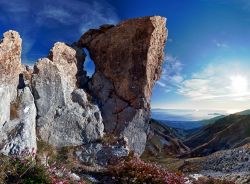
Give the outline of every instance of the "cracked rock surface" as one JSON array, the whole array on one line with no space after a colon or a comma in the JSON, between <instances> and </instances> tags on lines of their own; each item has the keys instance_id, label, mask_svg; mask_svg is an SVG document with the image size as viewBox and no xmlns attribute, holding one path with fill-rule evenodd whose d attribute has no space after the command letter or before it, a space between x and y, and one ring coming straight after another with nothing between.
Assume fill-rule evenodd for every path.
<instances>
[{"instance_id":1,"label":"cracked rock surface","mask_svg":"<svg viewBox=\"0 0 250 184\"><path fill-rule=\"evenodd\" d=\"M163 52L167 34L165 18L157 16L125 20L117 25L104 25L95 30L90 30L83 35L78 42L71 45L60 42L55 43L47 57L39 59L35 64L33 69L21 65L22 40L16 31L7 31L0 42L0 153L9 154L19 154L25 149L37 149L36 140L42 140L58 148L70 146L78 149L78 157L81 161L105 165L117 158L127 156L131 150L140 155L144 151L149 127L148 122L150 118L150 98L155 81L160 79L163 56ZM83 66L86 55L82 49L87 49L96 66L95 73L91 78L87 77ZM115 137L126 141L126 146L119 143L115 145L105 144L100 143L105 133L109 137ZM94 156L96 153L99 157L96 161Z\"/></svg>"},{"instance_id":2,"label":"cracked rock surface","mask_svg":"<svg viewBox=\"0 0 250 184\"><path fill-rule=\"evenodd\" d=\"M116 26L108 25L101 26L97 31L92 29L85 33L78 42L79 47L87 48L96 66L96 71L89 85L92 94L98 98L100 104L105 126L106 133L122 134L129 139L129 148L139 154L143 152L146 141L147 126L150 115L150 98L155 81L160 78L163 59L163 51L167 35L166 24L166 19L158 15L153 17L146 17L134 19L130 19L120 23Z\"/></svg>"},{"instance_id":3,"label":"cracked rock surface","mask_svg":"<svg viewBox=\"0 0 250 184\"><path fill-rule=\"evenodd\" d=\"M32 86L35 98L35 101L38 112L37 117L37 127L39 136L43 140L57 147L70 146L75 146L85 144L100 138L103 136L103 126L101 114L98 107L90 103L86 98L84 90L77 89L77 76L80 72L78 67L84 60L84 53L79 49L73 48L63 43L57 43L55 44L47 58L40 59L36 64L34 68L34 73L32 79Z\"/></svg>"}]
</instances>

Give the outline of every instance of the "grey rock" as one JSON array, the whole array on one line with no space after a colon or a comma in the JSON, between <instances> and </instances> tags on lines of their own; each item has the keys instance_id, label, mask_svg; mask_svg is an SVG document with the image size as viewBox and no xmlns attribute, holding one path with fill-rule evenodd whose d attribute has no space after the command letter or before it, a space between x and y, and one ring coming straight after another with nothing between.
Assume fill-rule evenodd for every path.
<instances>
[{"instance_id":1,"label":"grey rock","mask_svg":"<svg viewBox=\"0 0 250 184\"><path fill-rule=\"evenodd\" d=\"M42 139L47 141L49 143L58 147L71 146L75 146L85 144L98 139L102 137L104 128L102 122L101 114L97 106L92 105L86 106L83 109L79 104L73 103L73 104L59 108L58 108L56 113L50 124L48 124L39 128L39 132Z\"/></svg>"},{"instance_id":2,"label":"grey rock","mask_svg":"<svg viewBox=\"0 0 250 184\"><path fill-rule=\"evenodd\" d=\"M83 162L82 163L95 166L95 165L106 166L112 164L116 164L119 159L122 158L127 157L129 154L129 149L127 144L127 140L125 141L120 141L118 142L114 145L99 143L93 143L81 146L80 148L75 151L75 154L79 161Z\"/></svg>"},{"instance_id":3,"label":"grey rock","mask_svg":"<svg viewBox=\"0 0 250 184\"><path fill-rule=\"evenodd\" d=\"M7 155L14 154L18 155L25 151L31 151L32 149L36 150L36 109L33 96L29 88L25 84L23 78L23 70L21 64L21 47L22 41L18 33L14 31L9 31L4 33L4 37L0 44L0 152L1 152Z\"/></svg>"},{"instance_id":4,"label":"grey rock","mask_svg":"<svg viewBox=\"0 0 250 184\"><path fill-rule=\"evenodd\" d=\"M56 43L49 54L50 59L46 58L41 59L36 63L32 80L32 86L38 113L37 124L38 136L43 140L57 147L72 146L82 145L101 138L103 135L104 126L102 120L101 112L97 106L88 101L87 96L83 89L77 89L77 76L82 73L80 68L79 63L83 62L84 55L77 49L62 43Z\"/></svg>"},{"instance_id":5,"label":"grey rock","mask_svg":"<svg viewBox=\"0 0 250 184\"><path fill-rule=\"evenodd\" d=\"M73 181L80 181L81 179L78 175L74 173L70 173L69 176Z\"/></svg>"},{"instance_id":6,"label":"grey rock","mask_svg":"<svg viewBox=\"0 0 250 184\"><path fill-rule=\"evenodd\" d=\"M73 91L72 94L72 101L77 103L83 107L87 104L88 104L87 94L85 93L83 89L77 89Z\"/></svg>"},{"instance_id":7,"label":"grey rock","mask_svg":"<svg viewBox=\"0 0 250 184\"><path fill-rule=\"evenodd\" d=\"M19 89L16 103L18 103L17 111L18 115L19 116L15 119L11 121L5 123L0 131L2 136L1 135L0 142L1 142L0 146L1 152L7 155L20 155L23 151L27 150L31 152L32 150L36 150L37 149L36 140L36 109L33 96L29 88L25 87L24 89Z\"/></svg>"},{"instance_id":8,"label":"grey rock","mask_svg":"<svg viewBox=\"0 0 250 184\"><path fill-rule=\"evenodd\" d=\"M9 87L7 86L5 86L0 87L0 131L1 129L5 123L9 122L10 118L10 109L11 99L11 95L9 91Z\"/></svg>"}]
</instances>

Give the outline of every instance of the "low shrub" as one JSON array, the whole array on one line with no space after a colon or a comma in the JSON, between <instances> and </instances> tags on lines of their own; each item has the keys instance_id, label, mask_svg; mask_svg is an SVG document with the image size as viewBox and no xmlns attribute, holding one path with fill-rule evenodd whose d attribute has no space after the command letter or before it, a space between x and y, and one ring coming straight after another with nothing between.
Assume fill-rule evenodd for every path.
<instances>
[{"instance_id":1,"label":"low shrub","mask_svg":"<svg viewBox=\"0 0 250 184\"><path fill-rule=\"evenodd\" d=\"M28 150L23 151L21 155L15 156L10 156L0 155L0 183L7 184L86 184L82 181L74 181L71 177L71 172L63 167L58 168L55 163L48 166L44 166L35 160L36 154L33 149L31 152L27 149Z\"/></svg>"},{"instance_id":2,"label":"low shrub","mask_svg":"<svg viewBox=\"0 0 250 184\"><path fill-rule=\"evenodd\" d=\"M141 160L139 157L133 156L134 157L127 159L129 160L121 160L117 165L109 167L109 171L111 174L112 180L116 183L125 184L129 183L142 184L184 184L185 182L184 175L180 173L171 173L167 171L167 170L160 166L152 163L147 163Z\"/></svg>"}]
</instances>

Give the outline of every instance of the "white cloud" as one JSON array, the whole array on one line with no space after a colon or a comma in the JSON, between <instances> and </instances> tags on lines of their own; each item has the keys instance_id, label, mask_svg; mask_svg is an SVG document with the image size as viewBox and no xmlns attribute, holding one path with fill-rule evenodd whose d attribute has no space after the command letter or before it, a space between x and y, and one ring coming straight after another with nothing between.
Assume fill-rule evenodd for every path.
<instances>
[{"instance_id":1,"label":"white cloud","mask_svg":"<svg viewBox=\"0 0 250 184\"><path fill-rule=\"evenodd\" d=\"M164 88L165 88L165 92L169 92L173 90L180 85L180 84L183 80L183 76L181 74L181 70L182 72L183 65L179 60L178 58L170 54L166 54L164 59L164 63L162 73L161 79L157 82L158 85Z\"/></svg>"},{"instance_id":2,"label":"white cloud","mask_svg":"<svg viewBox=\"0 0 250 184\"><path fill-rule=\"evenodd\" d=\"M228 63L226 64L221 64L219 65L211 64L207 66L201 71L193 74L190 78L183 80L180 86L177 90L179 94L190 98L193 100L208 100L219 101L226 100L224 101L231 100L240 100L244 99L246 100L250 99L250 90L249 88L250 84L249 80L250 76L245 68L248 68L235 63Z\"/></svg>"},{"instance_id":3,"label":"white cloud","mask_svg":"<svg viewBox=\"0 0 250 184\"><path fill-rule=\"evenodd\" d=\"M159 86L164 87L166 87L166 84L162 82L158 81L156 82Z\"/></svg>"},{"instance_id":4,"label":"white cloud","mask_svg":"<svg viewBox=\"0 0 250 184\"><path fill-rule=\"evenodd\" d=\"M165 58L166 62L164 65L163 71L163 75L161 79L157 84L162 88L162 90L168 93L173 92L184 97L186 97L180 102L174 102L172 105L165 101L160 104L154 105L158 107L176 108L211 109L217 109L228 110L237 109L237 111L243 110L249 108L250 100L250 74L248 70L249 66L246 61L231 61L219 62L216 64L209 64L199 71L194 73L189 76L182 75L182 71L183 65L177 58L167 54Z\"/></svg>"},{"instance_id":5,"label":"white cloud","mask_svg":"<svg viewBox=\"0 0 250 184\"><path fill-rule=\"evenodd\" d=\"M17 29L21 33L21 37L23 38L24 49L23 50L23 58L26 62L30 63L28 57L37 53L30 53L31 49L36 42L36 40L40 39L40 31L41 27L45 28L49 28L58 29L59 34L69 35L75 34L79 34L79 37L86 31L91 28L97 28L103 24L115 24L120 20L113 6L105 0L99 1L84 0L86 1L76 0L67 1L55 0L51 1L51 0L34 1L32 0L0 0L0 9L1 13L0 20L2 22L10 22L16 26L12 29ZM67 26L71 29L66 29L62 33L63 26ZM77 35L73 36L77 38ZM38 56L38 58L42 56Z\"/></svg>"},{"instance_id":6,"label":"white cloud","mask_svg":"<svg viewBox=\"0 0 250 184\"><path fill-rule=\"evenodd\" d=\"M48 19L52 19L66 25L70 25L77 22L77 19L73 17L73 15L69 13L69 11L68 10L61 7L57 7L54 5L46 5L41 10L37 12L37 23L42 24Z\"/></svg>"}]
</instances>

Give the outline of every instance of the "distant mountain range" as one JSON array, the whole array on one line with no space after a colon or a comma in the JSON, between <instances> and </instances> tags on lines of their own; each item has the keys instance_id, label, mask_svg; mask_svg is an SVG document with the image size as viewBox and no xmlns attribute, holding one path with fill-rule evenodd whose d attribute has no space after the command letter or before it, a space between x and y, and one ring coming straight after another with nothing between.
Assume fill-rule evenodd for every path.
<instances>
[{"instance_id":1,"label":"distant mountain range","mask_svg":"<svg viewBox=\"0 0 250 184\"><path fill-rule=\"evenodd\" d=\"M250 142L250 115L245 115L241 115L241 113L236 113L219 119L212 124L209 124L205 126L200 130L186 140L185 139L184 144L188 146L192 150L190 155L198 156L207 155L216 151L234 148L238 147ZM242 113L246 114L246 112Z\"/></svg>"},{"instance_id":2,"label":"distant mountain range","mask_svg":"<svg viewBox=\"0 0 250 184\"><path fill-rule=\"evenodd\" d=\"M154 134L150 138L147 147L154 147L157 141L161 144L158 144L159 150L164 150L165 154L169 153L171 154L191 156L204 156L220 150L232 149L250 143L250 110L246 110L244 111L229 115L220 115L209 119L198 121L176 121L158 120L154 120L151 124L151 128L153 128ZM171 137L167 139L171 141L166 141L166 137Z\"/></svg>"},{"instance_id":3,"label":"distant mountain range","mask_svg":"<svg viewBox=\"0 0 250 184\"><path fill-rule=\"evenodd\" d=\"M159 120L178 121L200 121L205 119L209 119L222 115L227 115L229 114L225 111L219 110L206 110L188 109L153 109L151 110L152 114L152 118L155 119Z\"/></svg>"}]
</instances>

